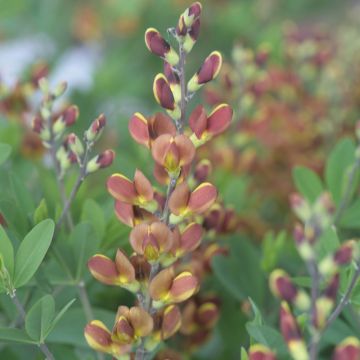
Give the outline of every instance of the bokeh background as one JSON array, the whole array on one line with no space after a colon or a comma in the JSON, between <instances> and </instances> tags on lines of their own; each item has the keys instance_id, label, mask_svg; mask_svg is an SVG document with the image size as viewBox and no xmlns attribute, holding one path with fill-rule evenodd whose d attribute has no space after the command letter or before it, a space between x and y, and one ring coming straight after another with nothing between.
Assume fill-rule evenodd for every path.
<instances>
[{"instance_id":1,"label":"bokeh background","mask_svg":"<svg viewBox=\"0 0 360 360\"><path fill-rule=\"evenodd\" d=\"M188 359L235 359L241 346L249 343L245 325L251 316L249 295L270 319L276 322L265 280L266 274L280 263L287 269L296 269L299 262L287 232L293 225L287 198L294 188L291 172L295 165L309 166L318 173L322 172L327 154L341 136L351 134L359 113L360 101L360 5L357 1L313 0L204 0L200 38L188 60L188 75L195 71L211 50L218 49L224 56L225 64L218 80L196 97L209 108L218 101L230 102L235 108L234 124L228 134L201 150L202 156L211 159L216 169L212 175L218 185L223 200L236 214L236 223L217 239L229 250L229 259L217 260L204 287L217 294L221 303L221 316L208 341L195 346ZM101 204L111 228L105 236L103 248L109 250L126 244L128 229L117 223L112 211L112 202L105 190L105 178L114 171L120 171L131 177L136 167L141 168L151 177L152 165L146 152L134 143L127 130L128 120L136 110L148 115L159 110L151 92L154 75L162 70L161 62L147 51L144 42L144 30L149 27L155 27L164 34L169 26L176 24L178 16L192 1L183 0L14 0L8 1L0 0L0 140L12 144L14 151L13 171L26 180L36 196L54 200L53 179L44 176L49 162L39 141L30 129L31 119L39 103L39 95L34 85L40 76L47 74L52 85L64 80L68 82L66 102L78 104L81 118L76 125L76 131L84 131L99 113L105 112L109 124L100 148L114 148L117 156L112 168L96 175L83 186L74 206L79 208L86 198L91 197ZM119 303L132 302L122 293L92 285L93 302L105 311L113 311ZM61 343L69 351L71 345L83 344L81 325L79 333L61 334L61 327L51 335L54 343ZM9 350L3 347L1 358L23 359L25 349Z\"/></svg>"}]
</instances>

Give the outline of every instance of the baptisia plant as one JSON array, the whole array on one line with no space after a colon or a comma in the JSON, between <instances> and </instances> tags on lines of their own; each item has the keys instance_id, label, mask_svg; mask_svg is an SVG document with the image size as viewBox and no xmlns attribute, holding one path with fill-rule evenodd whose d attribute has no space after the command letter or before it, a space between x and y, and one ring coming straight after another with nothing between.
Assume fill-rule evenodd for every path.
<instances>
[{"instance_id":1,"label":"baptisia plant","mask_svg":"<svg viewBox=\"0 0 360 360\"><path fill-rule=\"evenodd\" d=\"M130 119L129 131L135 141L148 149L154 161L154 177L160 185L167 188L164 192L158 191L142 171L137 169L131 179L120 173L113 174L107 181L107 189L115 201L115 213L120 221L131 228L129 240L133 253L129 255L119 249L114 260L100 254L94 255L88 262L89 270L96 279L105 284L119 286L136 295L136 302L133 307L119 306L113 328L109 329L99 320L90 321L84 330L87 343L95 350L110 354L117 359L148 359L163 341L173 336L182 327L183 333L192 334L193 329L198 330L202 323L207 330L213 325L217 317L216 302L204 299L188 302L183 314L179 305L197 293L200 287L200 278L191 266L187 265L188 260L201 243L207 223L209 230L216 219L205 221L206 215L217 199L217 188L206 180L211 165L205 161L194 164L197 148L222 132L229 126L232 118L232 108L226 104L221 104L208 114L200 104L188 117L187 105L197 90L217 76L221 68L222 58L219 52L212 52L204 61L197 72L187 82L185 71L187 57L199 36L201 4L195 1L180 17L176 27L169 29L178 51L153 27L144 32L147 49L164 60L164 72L155 76L153 90L155 99L166 112L148 116L136 112ZM215 249L209 248L208 253L214 253Z\"/></svg>"}]
</instances>

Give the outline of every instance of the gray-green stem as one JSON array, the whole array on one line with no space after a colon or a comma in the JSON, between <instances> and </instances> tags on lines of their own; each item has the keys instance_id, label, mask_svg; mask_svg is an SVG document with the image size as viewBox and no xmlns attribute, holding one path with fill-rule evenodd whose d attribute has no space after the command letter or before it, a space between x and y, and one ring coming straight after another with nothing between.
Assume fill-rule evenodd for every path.
<instances>
[{"instance_id":1,"label":"gray-green stem","mask_svg":"<svg viewBox=\"0 0 360 360\"><path fill-rule=\"evenodd\" d=\"M26 316L26 312L23 306L19 300L16 294L15 290L11 293L10 294L10 298L16 307L19 314L23 321L24 323ZM42 342L42 343L37 344L40 350L45 356L47 360L55 360L55 358L45 343L46 342Z\"/></svg>"}]
</instances>

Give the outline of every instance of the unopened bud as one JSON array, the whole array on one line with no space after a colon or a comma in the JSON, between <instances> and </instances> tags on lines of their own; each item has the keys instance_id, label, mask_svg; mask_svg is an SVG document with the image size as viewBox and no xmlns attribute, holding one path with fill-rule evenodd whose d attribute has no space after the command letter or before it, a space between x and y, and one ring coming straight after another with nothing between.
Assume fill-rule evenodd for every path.
<instances>
[{"instance_id":1,"label":"unopened bud","mask_svg":"<svg viewBox=\"0 0 360 360\"><path fill-rule=\"evenodd\" d=\"M104 114L100 114L93 122L89 128L85 133L85 137L86 141L90 142L94 142L98 140L101 135L106 124L106 118Z\"/></svg>"},{"instance_id":2,"label":"unopened bud","mask_svg":"<svg viewBox=\"0 0 360 360\"><path fill-rule=\"evenodd\" d=\"M88 162L87 166L86 167L86 173L92 173L102 168L104 168L109 167L112 163L114 159L115 155L115 152L111 150L107 150L102 153L96 156Z\"/></svg>"},{"instance_id":3,"label":"unopened bud","mask_svg":"<svg viewBox=\"0 0 360 360\"><path fill-rule=\"evenodd\" d=\"M84 153L84 148L82 143L78 137L73 133L72 133L68 135L66 140L70 149L77 157L77 158L79 162L80 158Z\"/></svg>"},{"instance_id":4,"label":"unopened bud","mask_svg":"<svg viewBox=\"0 0 360 360\"><path fill-rule=\"evenodd\" d=\"M65 92L67 88L67 84L66 82L62 82L60 83L54 88L53 93L54 97L58 97L62 96Z\"/></svg>"},{"instance_id":5,"label":"unopened bud","mask_svg":"<svg viewBox=\"0 0 360 360\"><path fill-rule=\"evenodd\" d=\"M49 83L47 79L48 78L42 77L44 78L39 79L38 84L40 89L44 94L48 94L49 92Z\"/></svg>"}]
</instances>

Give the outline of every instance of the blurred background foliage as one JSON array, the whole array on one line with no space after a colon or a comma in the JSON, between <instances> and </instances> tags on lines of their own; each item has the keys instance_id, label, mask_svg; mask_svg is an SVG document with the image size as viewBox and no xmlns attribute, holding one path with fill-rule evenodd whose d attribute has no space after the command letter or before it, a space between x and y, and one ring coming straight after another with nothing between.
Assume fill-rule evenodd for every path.
<instances>
[{"instance_id":1,"label":"blurred background foliage","mask_svg":"<svg viewBox=\"0 0 360 360\"><path fill-rule=\"evenodd\" d=\"M287 231L293 224L288 204L288 195L294 188L290 170L296 165L307 165L321 175L327 155L339 137L351 133L360 108L360 68L355 59L360 59L360 10L355 1L317 0L204 0L200 38L190 57L188 66L189 74L197 68L212 49L221 50L227 63L216 85L199 96L198 100L210 104L221 96L235 107L235 122L229 134L203 149L203 157L210 157L216 170L213 175L225 204L233 206L239 217L236 232L220 240L229 250L229 257L217 257L213 264L216 276L209 276L202 287L218 295L221 303L221 317L210 340L188 357L194 359L238 359L240 346L248 344L249 322L255 308L249 301L249 296L271 324L275 323L277 315L266 285L266 273L280 264L289 270L298 269L299 261ZM48 158L29 128L30 119L39 101L38 96L16 88L16 84L28 82L36 64L47 63L50 82L55 83L65 80L69 85L67 102L79 105L80 117L75 130L83 132L100 112L105 112L109 124L100 147L115 149L117 156L114 166L86 181L75 202L73 213L78 221L82 219L100 222L101 248L111 255L116 247L126 246L128 229L115 220L112 201L105 190L105 180L110 173L120 171L131 177L137 167L151 176L152 169L146 151L139 148L130 137L127 129L129 117L137 110L147 115L159 110L152 94L152 82L155 74L162 70L159 61L147 52L144 43L144 30L152 25L165 34L169 24L175 24L179 13L193 1L177 0L25 0L0 1L0 75L3 97L0 112L0 141L13 145L12 161L0 176L1 192L11 187L13 193L1 194L2 209L25 191L19 202L31 213L44 197L55 217L57 196L54 177L50 174ZM48 339L61 359L92 359L92 352L86 349L82 331L84 320L79 308L72 308ZM132 303L127 292L90 282L89 289L93 303L104 318L111 319L118 304ZM36 354L21 346L13 347L1 345L0 359L36 359ZM304 39L310 42L310 53L331 49L329 56L314 64L290 49L300 49ZM21 235L26 233L26 219L18 218L14 208L14 224ZM247 68L250 72L245 89L237 82ZM59 303L65 302L73 295L66 291L59 293ZM11 313L8 302L1 297L1 309ZM266 49L264 62L256 61L256 56ZM265 90L252 87L265 79ZM301 126L302 132L290 122L294 118ZM66 187L70 190L73 182L71 175ZM274 102L283 105L283 109L274 108ZM227 87L226 76L233 83ZM328 343L335 343L329 335Z\"/></svg>"}]
</instances>

